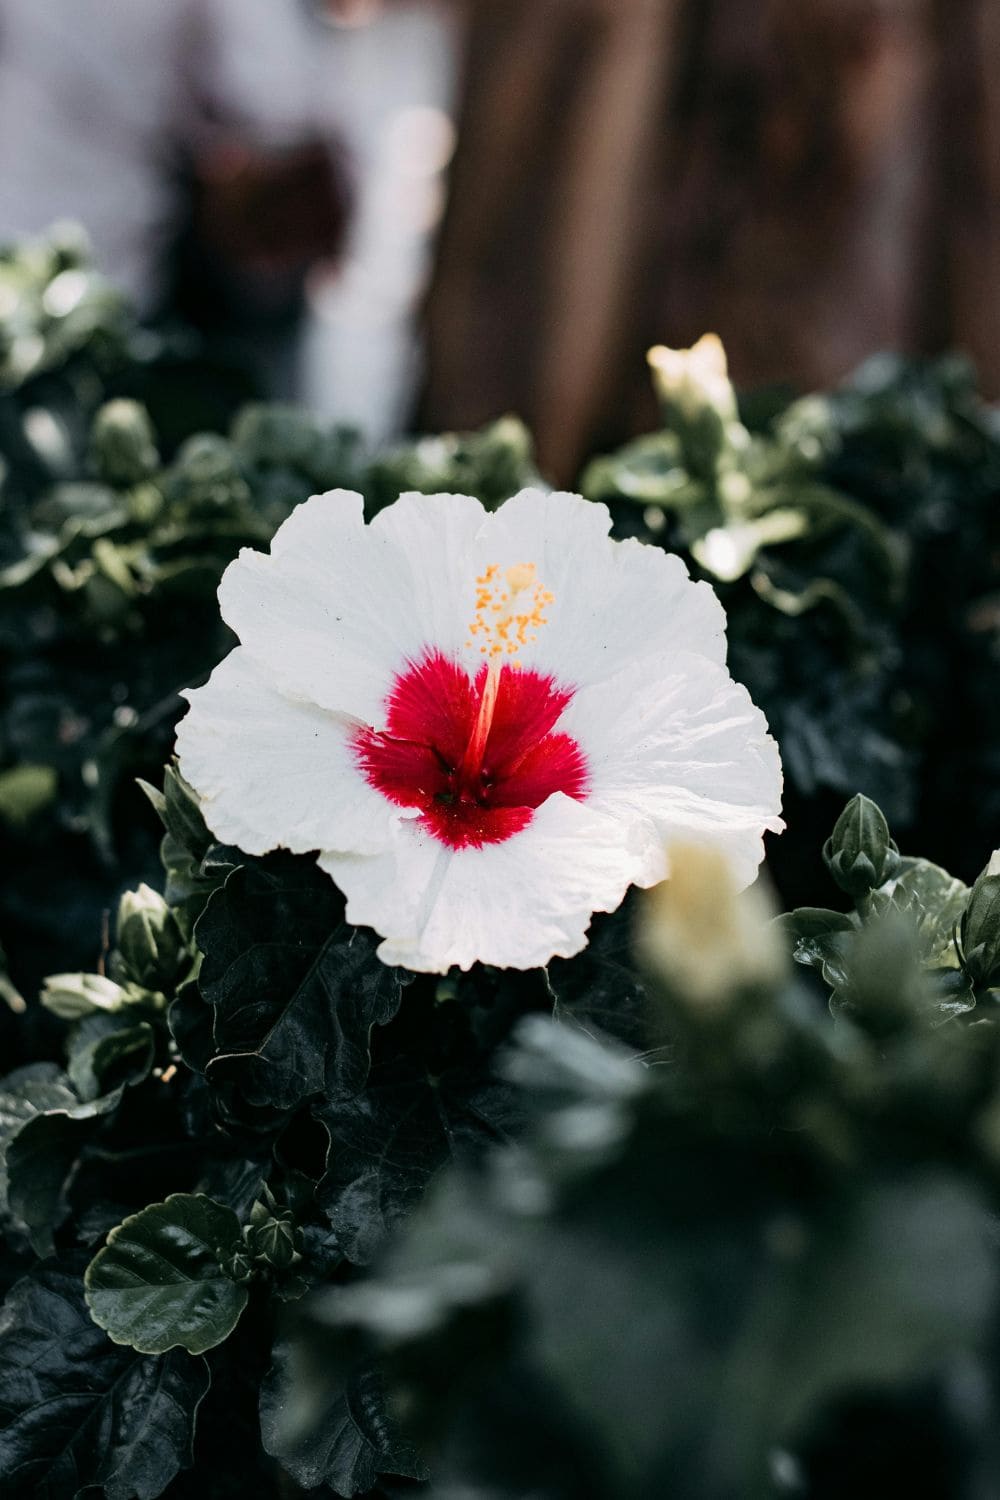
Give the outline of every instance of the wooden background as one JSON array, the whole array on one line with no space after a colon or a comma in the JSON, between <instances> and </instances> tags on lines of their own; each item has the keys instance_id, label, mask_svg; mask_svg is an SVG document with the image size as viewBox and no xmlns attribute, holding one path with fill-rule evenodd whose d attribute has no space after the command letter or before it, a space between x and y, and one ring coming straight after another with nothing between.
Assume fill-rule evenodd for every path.
<instances>
[{"instance_id":1,"label":"wooden background","mask_svg":"<svg viewBox=\"0 0 1000 1500\"><path fill-rule=\"evenodd\" d=\"M460 145L427 317L430 347L422 426L472 426L510 408L523 414L537 431L542 466L557 480L570 480L586 452L650 423L643 354L652 341L686 345L708 328L723 335L738 384L790 382L804 389L829 384L877 348L929 353L955 345L974 356L989 394L1000 395L1000 0L493 0L470 9Z\"/></svg>"}]
</instances>

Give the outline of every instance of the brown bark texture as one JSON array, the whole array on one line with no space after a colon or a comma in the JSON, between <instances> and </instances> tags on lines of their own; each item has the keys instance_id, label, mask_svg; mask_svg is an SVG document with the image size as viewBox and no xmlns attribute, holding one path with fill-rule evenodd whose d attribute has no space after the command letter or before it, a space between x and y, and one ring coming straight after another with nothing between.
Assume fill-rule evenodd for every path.
<instances>
[{"instance_id":1,"label":"brown bark texture","mask_svg":"<svg viewBox=\"0 0 1000 1500\"><path fill-rule=\"evenodd\" d=\"M515 0L492 0L470 16L459 151L427 314L429 357L422 421L429 428L474 426L508 409L523 415L536 432L542 466L558 481L570 480L586 453L650 423L643 355L650 343L688 344L709 328L722 335L739 385L778 382L805 389L832 384L876 349L931 353L958 346L976 358L988 393L1000 394L1000 0Z\"/></svg>"}]
</instances>

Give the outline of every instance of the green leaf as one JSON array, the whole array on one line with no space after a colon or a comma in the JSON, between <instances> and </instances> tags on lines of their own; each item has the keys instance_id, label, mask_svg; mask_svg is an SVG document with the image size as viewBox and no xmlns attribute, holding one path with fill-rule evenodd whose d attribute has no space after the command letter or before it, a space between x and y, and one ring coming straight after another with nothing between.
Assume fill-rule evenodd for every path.
<instances>
[{"instance_id":1,"label":"green leaf","mask_svg":"<svg viewBox=\"0 0 1000 1500\"><path fill-rule=\"evenodd\" d=\"M66 1076L56 1063L42 1062L27 1065L8 1074L0 1082L0 1135L6 1135L19 1128L22 1123L41 1111L75 1105L78 1101L66 1080Z\"/></svg>"},{"instance_id":2,"label":"green leaf","mask_svg":"<svg viewBox=\"0 0 1000 1500\"><path fill-rule=\"evenodd\" d=\"M791 484L776 486L767 497L770 506L792 506L807 513L812 532L840 526L851 526L864 542L890 596L897 597L906 575L907 551L905 539L885 525L870 507L826 486L798 481Z\"/></svg>"},{"instance_id":3,"label":"green leaf","mask_svg":"<svg viewBox=\"0 0 1000 1500\"><path fill-rule=\"evenodd\" d=\"M162 840L160 848L161 860L166 874L165 898L184 937L190 939L195 923L204 910L210 896L222 884L232 865L223 870L213 863L209 868L213 851L220 846L210 845L204 856L196 858L183 848L168 832ZM242 858L234 862L242 863Z\"/></svg>"},{"instance_id":4,"label":"green leaf","mask_svg":"<svg viewBox=\"0 0 1000 1500\"><path fill-rule=\"evenodd\" d=\"M856 922L849 914L823 908L803 907L780 915L774 919L774 925L794 941L806 940L836 932L846 932L856 928Z\"/></svg>"},{"instance_id":5,"label":"green leaf","mask_svg":"<svg viewBox=\"0 0 1000 1500\"><path fill-rule=\"evenodd\" d=\"M483 1067L457 1067L433 1074L419 1056L403 1055L374 1070L365 1088L354 1096L326 1101L315 1109L330 1137L327 1171L317 1187L317 1200L327 1215L345 1256L356 1264L368 1264L398 1224L426 1192L429 1182L447 1162L473 1160L489 1145L509 1139L522 1119L521 1103L510 1084L491 1078Z\"/></svg>"},{"instance_id":6,"label":"green leaf","mask_svg":"<svg viewBox=\"0 0 1000 1500\"><path fill-rule=\"evenodd\" d=\"M796 943L793 954L795 961L805 966L819 970L826 984L833 990L837 990L847 983L847 968L857 935L856 931L841 929L802 938Z\"/></svg>"},{"instance_id":7,"label":"green leaf","mask_svg":"<svg viewBox=\"0 0 1000 1500\"><path fill-rule=\"evenodd\" d=\"M123 1017L98 1012L81 1020L74 1029L70 1043L67 1072L70 1081L83 1101L93 1101L118 1086L135 1084L148 1077L155 1055L155 1033L150 1022L141 1021L129 1026L122 1026Z\"/></svg>"},{"instance_id":8,"label":"green leaf","mask_svg":"<svg viewBox=\"0 0 1000 1500\"><path fill-rule=\"evenodd\" d=\"M594 915L587 947L573 959L552 959L547 970L548 983L553 997L553 1012L557 1018L590 1030L596 1027L609 1036L637 1048L646 1047L648 1040L649 1001L645 985L636 965L632 931L632 902L627 902L615 913Z\"/></svg>"},{"instance_id":9,"label":"green leaf","mask_svg":"<svg viewBox=\"0 0 1000 1500\"><path fill-rule=\"evenodd\" d=\"M942 868L926 860L902 857L899 872L889 887L894 905L915 915L921 957L925 966L932 968L956 968L959 962L953 939L969 897L969 888Z\"/></svg>"},{"instance_id":10,"label":"green leaf","mask_svg":"<svg viewBox=\"0 0 1000 1500\"><path fill-rule=\"evenodd\" d=\"M695 486L683 464L680 441L673 432L663 431L640 437L613 455L593 459L585 470L581 482L581 493L594 500L622 498L644 505L655 505L667 508L703 500L704 492L700 486Z\"/></svg>"},{"instance_id":11,"label":"green leaf","mask_svg":"<svg viewBox=\"0 0 1000 1500\"><path fill-rule=\"evenodd\" d=\"M381 1473L423 1479L427 1473L414 1447L400 1436L390 1415L382 1380L373 1366L361 1366L343 1380L330 1370L296 1370L294 1347L280 1341L273 1350L273 1363L261 1390L261 1432L265 1450L278 1460L303 1489L312 1490L326 1483L337 1496L350 1497L371 1491Z\"/></svg>"},{"instance_id":12,"label":"green leaf","mask_svg":"<svg viewBox=\"0 0 1000 1500\"><path fill-rule=\"evenodd\" d=\"M166 816L166 798L163 791L140 778L136 778L136 784L145 796L160 820L165 826Z\"/></svg>"},{"instance_id":13,"label":"green leaf","mask_svg":"<svg viewBox=\"0 0 1000 1500\"><path fill-rule=\"evenodd\" d=\"M832 986L843 980L843 964L851 945L852 937L857 931L857 921L847 914L820 908L800 908L792 912L783 914L774 919L774 925L790 939L793 960L799 964L821 970L827 983Z\"/></svg>"},{"instance_id":14,"label":"green leaf","mask_svg":"<svg viewBox=\"0 0 1000 1500\"><path fill-rule=\"evenodd\" d=\"M0 1204L5 1215L9 1206L9 1175L7 1158L11 1142L23 1126L37 1115L49 1109L74 1106L78 1101L61 1070L53 1063L39 1063L28 1065L8 1075L0 1083Z\"/></svg>"},{"instance_id":15,"label":"green leaf","mask_svg":"<svg viewBox=\"0 0 1000 1500\"><path fill-rule=\"evenodd\" d=\"M776 508L752 519L730 522L724 526L711 529L690 544L691 555L704 571L723 583L735 582L749 572L762 549L800 538L808 529L807 518L802 510Z\"/></svg>"},{"instance_id":16,"label":"green leaf","mask_svg":"<svg viewBox=\"0 0 1000 1500\"><path fill-rule=\"evenodd\" d=\"M207 1363L179 1351L157 1358L146 1358L112 1343L90 1318L84 1299L82 1279L74 1264L47 1261L13 1286L0 1312L0 1472L5 1500L70 1500L101 1487L107 1500L156 1500L179 1471L191 1464L195 1415L210 1383Z\"/></svg>"},{"instance_id":17,"label":"green leaf","mask_svg":"<svg viewBox=\"0 0 1000 1500\"><path fill-rule=\"evenodd\" d=\"M208 1159L196 1185L198 1191L231 1208L242 1222L248 1217L254 1204L263 1190L267 1164L256 1159L228 1155Z\"/></svg>"},{"instance_id":18,"label":"green leaf","mask_svg":"<svg viewBox=\"0 0 1000 1500\"><path fill-rule=\"evenodd\" d=\"M53 1250L53 1233L65 1217L68 1210L65 1187L89 1129L63 1112L39 1114L26 1122L13 1138L7 1148L8 1198L11 1211L27 1228L32 1246L37 1255L50 1255Z\"/></svg>"},{"instance_id":19,"label":"green leaf","mask_svg":"<svg viewBox=\"0 0 1000 1500\"><path fill-rule=\"evenodd\" d=\"M124 1084L97 1098L69 1103L37 1113L12 1133L6 1146L7 1196L11 1212L28 1230L32 1246L39 1255L52 1254L52 1234L65 1217L68 1207L65 1194L75 1165L101 1117L113 1113L121 1102Z\"/></svg>"},{"instance_id":20,"label":"green leaf","mask_svg":"<svg viewBox=\"0 0 1000 1500\"><path fill-rule=\"evenodd\" d=\"M973 885L961 923L961 941L964 967L975 984L985 985L994 984L1000 975L1000 873L995 873L993 867L996 861L996 855Z\"/></svg>"},{"instance_id":21,"label":"green leaf","mask_svg":"<svg viewBox=\"0 0 1000 1500\"><path fill-rule=\"evenodd\" d=\"M352 1095L363 1086L370 1063L370 1032L396 1015L402 992L403 976L379 962L374 936L343 921L343 901L332 882L309 860L277 854L236 869L213 896L197 925L196 940L204 956L199 978L201 992L214 1008L215 1057L208 1065L209 1082L231 1078L252 1103L288 1109L311 1095Z\"/></svg>"},{"instance_id":22,"label":"green leaf","mask_svg":"<svg viewBox=\"0 0 1000 1500\"><path fill-rule=\"evenodd\" d=\"M213 841L202 816L198 796L181 774L176 762L171 762L164 770L163 792L143 781L138 783L162 821L167 834L180 850L197 862L202 858Z\"/></svg>"},{"instance_id":23,"label":"green leaf","mask_svg":"<svg viewBox=\"0 0 1000 1500\"><path fill-rule=\"evenodd\" d=\"M572 1107L629 1105L649 1087L650 1072L624 1049L573 1025L569 1027L555 1019L534 1015L522 1019L499 1063L501 1074L529 1094L526 1107L534 1115L544 1110L557 1110L567 1103Z\"/></svg>"},{"instance_id":24,"label":"green leaf","mask_svg":"<svg viewBox=\"0 0 1000 1500\"><path fill-rule=\"evenodd\" d=\"M241 1226L235 1212L202 1195L174 1194L162 1203L155 1204L128 1218L108 1235L108 1242L89 1265L85 1278L87 1302L94 1319L116 1343L127 1344L143 1353L161 1353L178 1345L197 1354L220 1344L234 1329L248 1299L247 1287L234 1281L222 1266L242 1250Z\"/></svg>"}]
</instances>

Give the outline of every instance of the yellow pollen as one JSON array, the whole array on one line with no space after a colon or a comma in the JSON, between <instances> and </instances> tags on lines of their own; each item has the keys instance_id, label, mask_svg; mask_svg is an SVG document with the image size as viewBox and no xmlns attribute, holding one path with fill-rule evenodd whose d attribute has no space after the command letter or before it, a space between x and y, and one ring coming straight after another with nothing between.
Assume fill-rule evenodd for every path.
<instances>
[{"instance_id":1,"label":"yellow pollen","mask_svg":"<svg viewBox=\"0 0 1000 1500\"><path fill-rule=\"evenodd\" d=\"M491 660L504 656L512 668L521 664L510 659L536 640L538 629L549 622L545 611L554 601L554 595L539 582L535 563L517 563L503 571L498 564L490 564L475 581L475 614L468 627L467 646L472 647L480 640L479 653Z\"/></svg>"}]
</instances>

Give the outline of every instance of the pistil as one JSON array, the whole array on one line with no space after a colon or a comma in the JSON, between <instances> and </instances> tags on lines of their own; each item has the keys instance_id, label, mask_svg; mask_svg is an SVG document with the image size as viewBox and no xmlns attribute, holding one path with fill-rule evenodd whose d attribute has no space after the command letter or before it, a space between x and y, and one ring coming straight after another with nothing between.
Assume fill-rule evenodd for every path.
<instances>
[{"instance_id":1,"label":"pistil","mask_svg":"<svg viewBox=\"0 0 1000 1500\"><path fill-rule=\"evenodd\" d=\"M501 667L495 660L489 660L477 715L470 738L458 769L460 779L465 780L479 772L495 712Z\"/></svg>"}]
</instances>

